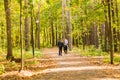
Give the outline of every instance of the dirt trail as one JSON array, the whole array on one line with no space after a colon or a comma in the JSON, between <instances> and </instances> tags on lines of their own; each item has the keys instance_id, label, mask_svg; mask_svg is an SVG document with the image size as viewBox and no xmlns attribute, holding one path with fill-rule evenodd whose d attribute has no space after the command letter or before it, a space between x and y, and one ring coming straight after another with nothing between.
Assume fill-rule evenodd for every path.
<instances>
[{"instance_id":1,"label":"dirt trail","mask_svg":"<svg viewBox=\"0 0 120 80\"><path fill-rule=\"evenodd\" d=\"M53 49L45 49L44 52L46 54L52 57L50 58L56 61L57 61L56 68L51 69L47 69L45 70L39 75L34 76L34 79L39 80L120 80L120 66L112 66L108 65L110 66L104 65L102 64L103 60L102 62L103 58L101 57L80 57L79 55L73 54L72 53L72 52L67 53L69 54L64 54L63 52L63 56L58 56L58 55L57 51L58 52L56 48L51 48Z\"/></svg>"},{"instance_id":2,"label":"dirt trail","mask_svg":"<svg viewBox=\"0 0 120 80\"><path fill-rule=\"evenodd\" d=\"M24 77L20 78L22 79L16 78L13 80L120 80L120 66L107 65L103 64L103 58L101 57L83 57L79 55L75 54L72 53L74 52L68 52L68 54L64 54L64 52L62 56L58 56L58 49L56 48L45 48L47 49L43 49L42 51L46 57L46 54L48 58L42 59L47 61L52 60L56 61L55 62L55 67L43 70L44 71L37 72L23 71L23 73L21 73ZM52 65L53 64L48 64L48 66ZM29 78L28 76L29 73Z\"/></svg>"}]
</instances>

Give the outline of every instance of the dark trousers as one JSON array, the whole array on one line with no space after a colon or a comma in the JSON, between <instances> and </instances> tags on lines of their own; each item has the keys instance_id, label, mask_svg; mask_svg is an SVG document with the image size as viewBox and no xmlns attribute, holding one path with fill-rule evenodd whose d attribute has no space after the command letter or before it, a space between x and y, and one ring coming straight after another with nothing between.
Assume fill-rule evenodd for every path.
<instances>
[{"instance_id":1,"label":"dark trousers","mask_svg":"<svg viewBox=\"0 0 120 80\"><path fill-rule=\"evenodd\" d=\"M67 45L64 45L64 52L67 53Z\"/></svg>"},{"instance_id":2,"label":"dark trousers","mask_svg":"<svg viewBox=\"0 0 120 80\"><path fill-rule=\"evenodd\" d=\"M59 55L63 56L62 55L62 47L59 47Z\"/></svg>"}]
</instances>

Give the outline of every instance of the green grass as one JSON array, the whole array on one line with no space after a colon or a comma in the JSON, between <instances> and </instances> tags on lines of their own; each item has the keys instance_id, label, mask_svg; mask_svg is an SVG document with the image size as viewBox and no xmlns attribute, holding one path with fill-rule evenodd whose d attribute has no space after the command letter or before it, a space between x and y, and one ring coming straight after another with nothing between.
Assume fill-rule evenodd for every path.
<instances>
[{"instance_id":1,"label":"green grass","mask_svg":"<svg viewBox=\"0 0 120 80\"><path fill-rule=\"evenodd\" d=\"M16 63L15 61L10 62L6 60L6 56L7 52L6 49L2 50L4 49L0 49L0 62L5 62L2 64L0 63L0 74L4 73L5 71L18 70L19 70L20 66L20 63ZM33 58L32 50L28 51L23 50L24 56L24 60L27 59L32 59ZM20 49L18 48L13 48L13 56L16 58L21 58L21 56ZM37 65L39 62L35 60L30 61L26 62L25 62L24 66ZM33 57L37 58L40 58L44 55L39 51L41 50L35 49L35 56Z\"/></svg>"},{"instance_id":2,"label":"green grass","mask_svg":"<svg viewBox=\"0 0 120 80\"><path fill-rule=\"evenodd\" d=\"M4 49L0 48L0 61L2 61L6 60L6 49Z\"/></svg>"},{"instance_id":3,"label":"green grass","mask_svg":"<svg viewBox=\"0 0 120 80\"><path fill-rule=\"evenodd\" d=\"M5 72L5 68L3 64L0 64L0 74L3 74Z\"/></svg>"},{"instance_id":4,"label":"green grass","mask_svg":"<svg viewBox=\"0 0 120 80\"><path fill-rule=\"evenodd\" d=\"M114 56L113 62L115 63L113 64L120 64L120 56ZM105 64L106 63L110 63L110 58L108 54L107 58L104 59Z\"/></svg>"},{"instance_id":5,"label":"green grass","mask_svg":"<svg viewBox=\"0 0 120 80\"><path fill-rule=\"evenodd\" d=\"M28 51L23 50L24 58L24 59L33 58L33 55L32 50ZM21 54L19 49L14 49L13 52L14 57L19 58L21 57ZM35 48L34 57L38 58L42 57L42 52L41 54L40 50L36 49Z\"/></svg>"},{"instance_id":6,"label":"green grass","mask_svg":"<svg viewBox=\"0 0 120 80\"><path fill-rule=\"evenodd\" d=\"M0 47L0 61L2 61L6 60L6 58L7 50L5 49L1 49ZM16 58L21 58L21 55L20 48L13 48L12 53L13 51L13 56ZM32 50L28 51L23 50L24 58L24 59L33 58ZM42 56L42 52L41 54L40 50L36 49L35 50L34 55L35 53L34 57L39 58L43 57Z\"/></svg>"},{"instance_id":7,"label":"green grass","mask_svg":"<svg viewBox=\"0 0 120 80\"><path fill-rule=\"evenodd\" d=\"M9 71L14 70L19 70L19 64L15 63L17 62L11 61L13 62L7 62L5 65L6 70L5 68L5 70Z\"/></svg>"},{"instance_id":8,"label":"green grass","mask_svg":"<svg viewBox=\"0 0 120 80\"><path fill-rule=\"evenodd\" d=\"M103 56L107 54L100 49L97 49L93 47L95 46L86 47L86 49L84 51L81 46L79 48L75 48L74 47L73 52L78 52L78 54L80 54L82 56Z\"/></svg>"},{"instance_id":9,"label":"green grass","mask_svg":"<svg viewBox=\"0 0 120 80\"><path fill-rule=\"evenodd\" d=\"M114 59L114 61L120 63L120 56L115 56Z\"/></svg>"},{"instance_id":10,"label":"green grass","mask_svg":"<svg viewBox=\"0 0 120 80\"><path fill-rule=\"evenodd\" d=\"M26 62L24 65L24 66L28 66L40 64L39 63L37 60L33 60L33 61Z\"/></svg>"},{"instance_id":11,"label":"green grass","mask_svg":"<svg viewBox=\"0 0 120 80\"><path fill-rule=\"evenodd\" d=\"M81 46L78 48L74 47L73 50L73 52L80 55L81 56L101 56L105 57L104 60L105 63L110 63L110 54L106 52L104 52L100 49L97 49L93 46L86 47L85 51L84 49L83 51L82 46ZM114 63L116 64L120 64L120 57L118 53L114 53L115 57L114 55Z\"/></svg>"}]
</instances>

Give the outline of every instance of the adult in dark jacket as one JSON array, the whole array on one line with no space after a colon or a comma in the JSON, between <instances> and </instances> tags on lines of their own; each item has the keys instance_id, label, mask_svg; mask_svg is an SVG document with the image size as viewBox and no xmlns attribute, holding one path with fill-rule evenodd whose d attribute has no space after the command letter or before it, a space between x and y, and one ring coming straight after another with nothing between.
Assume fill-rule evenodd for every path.
<instances>
[{"instance_id":1,"label":"adult in dark jacket","mask_svg":"<svg viewBox=\"0 0 120 80\"><path fill-rule=\"evenodd\" d=\"M62 56L62 51L63 43L61 38L58 42L59 52L59 56Z\"/></svg>"}]
</instances>

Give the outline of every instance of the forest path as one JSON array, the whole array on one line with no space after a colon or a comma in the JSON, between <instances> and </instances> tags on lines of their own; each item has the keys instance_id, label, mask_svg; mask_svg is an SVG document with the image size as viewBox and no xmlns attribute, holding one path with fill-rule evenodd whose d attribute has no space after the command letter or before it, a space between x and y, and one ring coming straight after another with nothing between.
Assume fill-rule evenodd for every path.
<instances>
[{"instance_id":1,"label":"forest path","mask_svg":"<svg viewBox=\"0 0 120 80\"><path fill-rule=\"evenodd\" d=\"M64 52L62 56L58 56L58 49L56 48L50 48L52 49L47 48L49 49L45 49L44 48L43 53L45 53L45 55L47 55L51 56L51 59L55 60L57 63L55 68L49 69L44 70L40 75L38 75L34 76L34 79L37 80L120 80L120 66L115 66L102 64L103 60L103 58L101 57L81 57L81 56L77 54L73 54L73 52L69 52L68 54L64 54Z\"/></svg>"},{"instance_id":2,"label":"forest path","mask_svg":"<svg viewBox=\"0 0 120 80\"><path fill-rule=\"evenodd\" d=\"M6 72L5 74L1 75L0 76L0 80L32 80L120 80L120 66L110 65L103 63L103 58L102 56L88 57L81 56L77 54L74 54L74 52L70 52L69 50L68 54L63 54L62 56L58 56L58 48L56 47L52 48L46 48L42 50L42 51L45 56L41 59L35 59L40 61L41 60L47 62L47 64L45 66L43 65L36 66L36 70L44 68L46 66L48 67L40 71L37 71L24 70L19 73L17 72L19 71ZM78 53L77 50L76 52ZM34 60L33 58L32 60ZM54 62L51 62L52 61Z\"/></svg>"}]
</instances>

